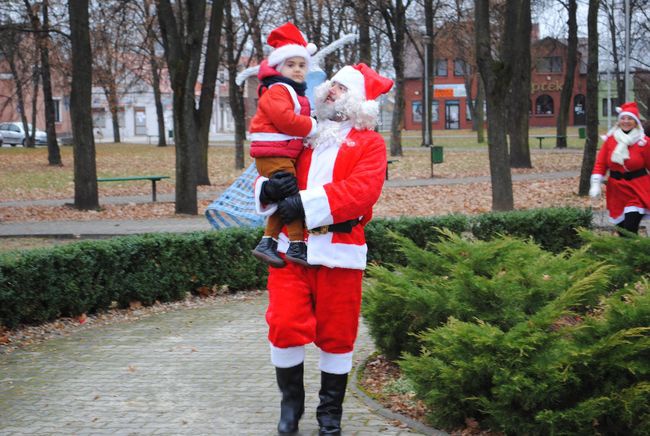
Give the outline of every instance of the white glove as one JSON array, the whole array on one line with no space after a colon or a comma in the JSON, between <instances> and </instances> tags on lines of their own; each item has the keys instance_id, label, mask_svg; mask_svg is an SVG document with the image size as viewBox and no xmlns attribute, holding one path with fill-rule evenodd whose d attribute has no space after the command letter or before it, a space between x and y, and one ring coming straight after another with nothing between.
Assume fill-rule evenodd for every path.
<instances>
[{"instance_id":1,"label":"white glove","mask_svg":"<svg viewBox=\"0 0 650 436\"><path fill-rule=\"evenodd\" d=\"M590 179L590 186L589 195L594 198L599 197L601 193L601 183L603 179L603 176L599 174L592 174L591 178Z\"/></svg>"}]
</instances>

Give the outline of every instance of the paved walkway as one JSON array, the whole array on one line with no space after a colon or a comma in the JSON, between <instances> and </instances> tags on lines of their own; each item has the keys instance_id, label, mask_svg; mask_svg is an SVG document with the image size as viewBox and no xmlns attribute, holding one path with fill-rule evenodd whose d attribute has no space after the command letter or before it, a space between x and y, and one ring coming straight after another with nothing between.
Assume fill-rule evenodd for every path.
<instances>
[{"instance_id":1,"label":"paved walkway","mask_svg":"<svg viewBox=\"0 0 650 436\"><path fill-rule=\"evenodd\" d=\"M230 300L199 308L178 310L149 316L138 321L82 329L67 337L54 339L0 356L0 435L274 435L278 416L279 397L269 356L264 317L266 294L246 300ZM394 425L367 405L351 385L344 402L344 435L369 435L444 434L422 428L423 433ZM300 426L302 435L314 435L318 433L315 415L319 379L317 349L308 346L306 361L306 411ZM357 342L356 363L373 349L366 330L362 328Z\"/></svg>"}]
</instances>

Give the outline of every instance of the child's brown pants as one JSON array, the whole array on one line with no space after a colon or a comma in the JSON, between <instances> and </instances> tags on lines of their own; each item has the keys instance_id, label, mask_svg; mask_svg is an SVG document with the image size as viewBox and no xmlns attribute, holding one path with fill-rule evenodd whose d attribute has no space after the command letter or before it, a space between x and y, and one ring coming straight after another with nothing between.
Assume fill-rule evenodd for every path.
<instances>
[{"instance_id":1,"label":"child's brown pants","mask_svg":"<svg viewBox=\"0 0 650 436\"><path fill-rule=\"evenodd\" d=\"M269 178L275 173L281 171L285 171L295 175L295 159L280 157L257 157L255 162L258 173L263 176ZM268 217L264 236L270 236L277 239L283 226L281 218L277 212ZM304 225L302 219L298 219L287 224L287 231L290 241L304 241Z\"/></svg>"}]
</instances>

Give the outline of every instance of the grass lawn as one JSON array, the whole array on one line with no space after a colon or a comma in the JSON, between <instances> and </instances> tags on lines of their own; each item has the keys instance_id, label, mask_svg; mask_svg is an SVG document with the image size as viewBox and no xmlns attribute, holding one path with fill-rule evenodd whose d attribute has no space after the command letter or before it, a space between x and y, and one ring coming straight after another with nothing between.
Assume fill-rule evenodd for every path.
<instances>
[{"instance_id":1,"label":"grass lawn","mask_svg":"<svg viewBox=\"0 0 650 436\"><path fill-rule=\"evenodd\" d=\"M27 149L20 147L0 147L0 201L11 201L29 199L72 198L74 194L72 146L61 146L63 167L48 166L46 148ZM97 177L112 177L142 175L166 175L172 178L157 183L158 193L170 193L174 191L175 169L175 148L171 146L160 148L154 145L102 143L96 146ZM434 172L437 177L463 177L489 174L487 155L487 144L477 144L474 132L464 130L454 131L434 131L434 144L444 146L444 163L434 166ZM402 144L404 155L398 158L399 162L390 165L390 179L428 178L431 174L429 149L420 147L421 139L418 131L404 131ZM209 152L209 171L212 187L200 187L201 190L220 190L228 186L242 171L234 167L234 146L211 146ZM554 151L554 142L549 139L544 141L545 154L538 154L537 140L531 138L531 147L534 172L560 171L579 169L580 156L573 153L569 160L565 151ZM150 195L150 181L136 181L104 183L99 185L100 196L140 195ZM577 128L569 131L569 151L581 149L584 140L577 138ZM531 135L554 134L554 129L532 129ZM246 166L252 162L246 149Z\"/></svg>"}]
</instances>

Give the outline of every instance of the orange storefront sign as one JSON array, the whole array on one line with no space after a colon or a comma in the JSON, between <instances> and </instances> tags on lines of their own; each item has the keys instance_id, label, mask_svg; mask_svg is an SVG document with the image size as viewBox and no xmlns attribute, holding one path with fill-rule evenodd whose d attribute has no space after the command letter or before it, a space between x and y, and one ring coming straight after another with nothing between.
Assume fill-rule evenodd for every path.
<instances>
[{"instance_id":1,"label":"orange storefront sign","mask_svg":"<svg viewBox=\"0 0 650 436\"><path fill-rule=\"evenodd\" d=\"M446 88L448 89L442 88L444 89L434 89L434 98L454 97L454 91L455 90Z\"/></svg>"}]
</instances>

